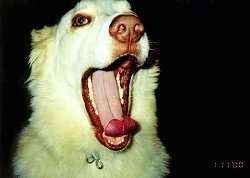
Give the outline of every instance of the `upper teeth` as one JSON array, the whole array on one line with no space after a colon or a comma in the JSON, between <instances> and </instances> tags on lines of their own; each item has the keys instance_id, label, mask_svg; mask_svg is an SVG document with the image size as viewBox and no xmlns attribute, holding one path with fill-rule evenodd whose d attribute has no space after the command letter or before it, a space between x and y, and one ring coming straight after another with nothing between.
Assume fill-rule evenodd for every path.
<instances>
[{"instance_id":1,"label":"upper teeth","mask_svg":"<svg viewBox=\"0 0 250 178\"><path fill-rule=\"evenodd\" d=\"M124 100L122 96L123 96L123 88L121 88L120 83L121 83L120 80L120 76L119 71L116 76L116 80L118 88L120 100L122 105L123 103L124 105Z\"/></svg>"},{"instance_id":2,"label":"upper teeth","mask_svg":"<svg viewBox=\"0 0 250 178\"><path fill-rule=\"evenodd\" d=\"M134 75L131 75L131 77L129 87L129 93L133 93L132 92L131 89L132 91L132 86L134 78ZM130 94L128 98L128 111L130 111L131 104L132 98L132 94Z\"/></svg>"},{"instance_id":3,"label":"upper teeth","mask_svg":"<svg viewBox=\"0 0 250 178\"><path fill-rule=\"evenodd\" d=\"M94 101L94 98L92 86L91 76L90 78L89 76L88 81L89 95L91 103L94 108L95 114L99 115L98 114L98 112L96 108L97 108Z\"/></svg>"}]
</instances>

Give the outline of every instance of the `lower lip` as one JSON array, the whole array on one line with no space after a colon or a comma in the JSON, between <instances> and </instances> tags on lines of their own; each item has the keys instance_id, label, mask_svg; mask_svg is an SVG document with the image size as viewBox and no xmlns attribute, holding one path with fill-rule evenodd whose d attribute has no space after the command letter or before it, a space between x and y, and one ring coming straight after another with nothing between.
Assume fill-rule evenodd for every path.
<instances>
[{"instance_id":1,"label":"lower lip","mask_svg":"<svg viewBox=\"0 0 250 178\"><path fill-rule=\"evenodd\" d=\"M111 138L109 136L109 140L108 141L108 136L105 136L104 132L102 135L102 138L105 143L104 145L109 149L115 151L121 151L125 150L128 146L130 142L130 136L128 135L120 136L124 138L118 138L124 140L122 141L118 144L112 144L112 141L110 140L114 139L115 141L115 137Z\"/></svg>"}]
</instances>

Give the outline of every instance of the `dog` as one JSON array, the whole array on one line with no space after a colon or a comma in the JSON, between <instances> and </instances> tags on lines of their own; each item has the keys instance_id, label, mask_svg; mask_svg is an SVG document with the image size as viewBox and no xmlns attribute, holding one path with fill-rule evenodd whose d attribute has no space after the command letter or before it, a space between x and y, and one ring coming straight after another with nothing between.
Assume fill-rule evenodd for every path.
<instances>
[{"instance_id":1,"label":"dog","mask_svg":"<svg viewBox=\"0 0 250 178\"><path fill-rule=\"evenodd\" d=\"M154 93L157 86L159 71L158 64L146 65L150 50L149 41L143 24L136 13L131 10L131 5L126 0L82 0L72 9L63 16L58 24L50 27L46 26L42 29L31 31L32 40L31 44L32 48L29 63L31 67L31 72L28 81L28 88L31 94L31 105L32 111L28 124L19 135L16 152L13 161L15 176L23 178L162 178L169 173L168 167L169 157L166 150L157 135L156 99Z\"/></svg>"}]
</instances>

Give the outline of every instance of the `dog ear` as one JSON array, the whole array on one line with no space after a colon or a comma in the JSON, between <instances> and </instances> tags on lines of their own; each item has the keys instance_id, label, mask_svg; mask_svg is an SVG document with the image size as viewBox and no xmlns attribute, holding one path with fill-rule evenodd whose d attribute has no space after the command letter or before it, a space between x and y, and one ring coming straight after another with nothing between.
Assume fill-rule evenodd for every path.
<instances>
[{"instance_id":1,"label":"dog ear","mask_svg":"<svg viewBox=\"0 0 250 178\"><path fill-rule=\"evenodd\" d=\"M46 39L47 39L52 35L54 30L53 29L55 28L46 26L43 28L38 30L34 29L33 29L31 33L32 43L32 48L35 44L36 45L44 41L46 41Z\"/></svg>"},{"instance_id":2,"label":"dog ear","mask_svg":"<svg viewBox=\"0 0 250 178\"><path fill-rule=\"evenodd\" d=\"M32 30L31 35L31 44L32 50L30 54L29 65L30 63L31 70L31 74L29 80L31 80L35 78L37 78L42 75L43 67L49 52L49 49L51 49L51 45L53 45L54 37L55 39L56 26L49 27L45 26L45 27L39 30Z\"/></svg>"}]
</instances>

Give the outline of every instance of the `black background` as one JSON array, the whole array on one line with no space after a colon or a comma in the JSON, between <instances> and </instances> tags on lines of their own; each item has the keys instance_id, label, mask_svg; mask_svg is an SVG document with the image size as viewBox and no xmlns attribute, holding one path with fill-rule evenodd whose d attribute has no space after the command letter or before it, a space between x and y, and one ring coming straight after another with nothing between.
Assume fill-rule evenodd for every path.
<instances>
[{"instance_id":1,"label":"black background","mask_svg":"<svg viewBox=\"0 0 250 178\"><path fill-rule=\"evenodd\" d=\"M246 177L250 164L248 155L249 151L247 144L249 140L249 102L249 46L249 30L247 26L249 22L249 13L246 5L241 1L191 0L145 1L133 0L132 5L144 23L152 45L151 57L160 59L161 72L159 87L156 92L158 100L159 134L171 157L169 178L186 177L233 177L237 178ZM1 7L1 47L2 57L0 71L1 108L0 141L1 156L0 169L0 177L7 178L11 177L10 160L13 153L13 145L18 132L25 124L30 114L29 103L29 95L24 84L29 74L29 69L27 64L30 47L30 33L31 29L55 24L63 14L75 5L76 0L65 1L61 0L5 0ZM240 161L244 161L244 168L214 168L214 161Z\"/></svg>"}]
</instances>

